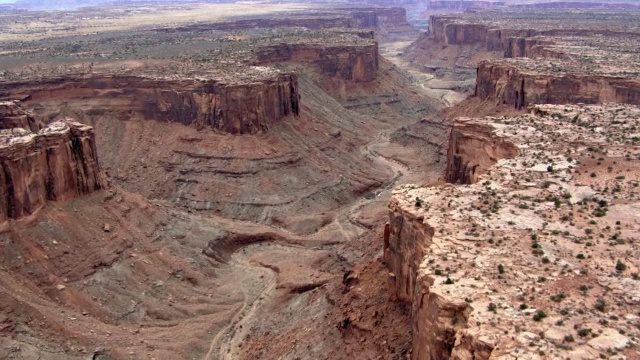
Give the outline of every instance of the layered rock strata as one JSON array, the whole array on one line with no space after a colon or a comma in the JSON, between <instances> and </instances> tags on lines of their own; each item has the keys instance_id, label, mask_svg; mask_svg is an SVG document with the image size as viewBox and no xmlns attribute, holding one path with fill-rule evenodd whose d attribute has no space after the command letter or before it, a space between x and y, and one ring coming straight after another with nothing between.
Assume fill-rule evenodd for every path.
<instances>
[{"instance_id":1,"label":"layered rock strata","mask_svg":"<svg viewBox=\"0 0 640 360\"><path fill-rule=\"evenodd\" d=\"M97 156L94 132L92 127L68 120L53 123L36 133L20 128L0 130L0 223L10 219L19 219L33 213L49 201L60 201L74 198L104 188Z\"/></svg>"},{"instance_id":2,"label":"layered rock strata","mask_svg":"<svg viewBox=\"0 0 640 360\"><path fill-rule=\"evenodd\" d=\"M640 219L633 210L640 206L640 151L637 130L640 125L640 108L631 106L537 105L531 115L478 119L458 119L453 131L479 131L478 138L496 137L499 144L507 137L518 149L519 157L498 161L470 185L449 184L426 188L405 184L395 190L389 203L390 219L384 242L384 259L390 272L390 282L396 298L412 305L413 359L455 359L554 358L589 359L612 356L620 360L635 353L632 348L638 336L640 301L637 280L639 251L634 240L639 230Z\"/></svg>"},{"instance_id":3,"label":"layered rock strata","mask_svg":"<svg viewBox=\"0 0 640 360\"><path fill-rule=\"evenodd\" d=\"M361 82L373 81L377 75L379 63L378 54L378 45L375 41L368 45L356 46L329 46L322 44L281 44L263 47L256 51L255 55L259 64L266 64L287 62L304 63L312 64L320 73L332 77L336 77L346 81Z\"/></svg>"},{"instance_id":4,"label":"layered rock strata","mask_svg":"<svg viewBox=\"0 0 640 360\"><path fill-rule=\"evenodd\" d=\"M582 25L578 18L563 28L557 26L553 27L546 24L537 25L535 19L528 20L532 23L530 27L526 26L527 19L510 19L508 13L503 14L497 13L497 17L504 16L505 25L498 22L470 19L466 19L457 15L432 15L429 19L429 31L428 36L440 44L449 45L460 45L479 44L484 46L487 51L505 51L505 57L528 56L522 52L508 51L514 42L523 41L527 38L542 36L546 37L589 36L605 36L636 37L640 36L640 29L627 29L623 27L606 28L606 25L596 26L590 29L588 25ZM525 23L517 25L508 23L518 21Z\"/></svg>"},{"instance_id":5,"label":"layered rock strata","mask_svg":"<svg viewBox=\"0 0 640 360\"><path fill-rule=\"evenodd\" d=\"M124 117L137 116L146 119L178 123L200 127L206 127L232 134L251 134L266 130L286 116L299 114L299 98L297 78L295 74L278 74L250 82L232 83L212 80L185 79L181 80L150 78L141 76L105 76L64 78L22 83L11 83L5 84L6 93L0 95L26 99L25 103L37 103L42 101L63 100L72 103L76 101L84 101L89 98L101 103L106 109L121 112ZM263 68L264 72L271 73L272 69ZM101 112L99 108L91 111Z\"/></svg>"},{"instance_id":6,"label":"layered rock strata","mask_svg":"<svg viewBox=\"0 0 640 360\"><path fill-rule=\"evenodd\" d=\"M589 104L605 102L622 103L640 105L640 78L631 78L608 75L580 74L576 72L566 73L540 72L535 70L535 60L525 59L520 59L516 61L485 61L478 64L475 95L484 100L491 99L498 104L506 104L518 109L526 108L529 104L545 104L585 103Z\"/></svg>"}]
</instances>

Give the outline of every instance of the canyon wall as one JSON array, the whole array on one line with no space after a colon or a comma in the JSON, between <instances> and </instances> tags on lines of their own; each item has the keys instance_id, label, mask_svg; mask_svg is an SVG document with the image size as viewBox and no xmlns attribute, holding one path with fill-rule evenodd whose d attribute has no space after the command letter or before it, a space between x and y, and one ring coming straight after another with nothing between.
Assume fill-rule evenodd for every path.
<instances>
[{"instance_id":1,"label":"canyon wall","mask_svg":"<svg viewBox=\"0 0 640 360\"><path fill-rule=\"evenodd\" d=\"M60 201L74 198L104 188L97 156L95 138L93 128L73 121L66 120L53 123L36 133L20 128L0 130L0 223L10 219L18 219L31 214L48 201Z\"/></svg>"},{"instance_id":2,"label":"canyon wall","mask_svg":"<svg viewBox=\"0 0 640 360\"><path fill-rule=\"evenodd\" d=\"M469 22L462 22L454 16L448 15L431 15L429 21L429 31L428 36L437 42L446 45L464 45L479 44L484 46L486 51L504 51L504 57L510 58L515 57L530 57L539 56L539 54L528 52L536 46L554 43L550 40L544 41L537 39L528 39L536 36L555 37L578 36L604 36L627 37L638 37L640 34L629 32L624 32L601 29L548 29L544 30L534 29L513 29L496 27L488 24Z\"/></svg>"},{"instance_id":3,"label":"canyon wall","mask_svg":"<svg viewBox=\"0 0 640 360\"><path fill-rule=\"evenodd\" d=\"M376 79L379 63L377 42L369 45L357 46L336 46L297 44L279 44L258 49L255 54L258 64L266 64L286 62L308 63L313 65L320 73L332 77L337 77L344 80L358 82L367 82Z\"/></svg>"},{"instance_id":4,"label":"canyon wall","mask_svg":"<svg viewBox=\"0 0 640 360\"><path fill-rule=\"evenodd\" d=\"M17 99L25 99L25 103L37 103L54 100L69 102L94 102L89 111L98 116L101 112L121 112L123 119L137 116L145 119L180 123L200 127L206 127L233 134L251 134L266 130L281 119L289 115L297 115L299 111L299 98L296 74L280 74L271 78L238 84L221 82L214 80L199 80L193 79L179 80L157 79L135 76L103 76L53 79L39 82L13 83L4 84L5 91L0 93L0 98L5 97Z\"/></svg>"},{"instance_id":5,"label":"canyon wall","mask_svg":"<svg viewBox=\"0 0 640 360\"><path fill-rule=\"evenodd\" d=\"M379 8L375 10L378 16L379 22L382 25L387 26L400 25L404 25L408 23L406 13L406 9L399 7L392 7L390 8Z\"/></svg>"},{"instance_id":6,"label":"canyon wall","mask_svg":"<svg viewBox=\"0 0 640 360\"><path fill-rule=\"evenodd\" d=\"M574 74L539 74L532 72L522 71L515 65L502 61L484 61L478 64L476 90L476 96L483 100L492 99L498 104L506 104L518 109L526 108L529 104L540 104L547 103L552 104L583 103L590 104L604 102L635 104L640 104L640 81L609 76L601 76L585 74L578 75Z\"/></svg>"},{"instance_id":7,"label":"canyon wall","mask_svg":"<svg viewBox=\"0 0 640 360\"><path fill-rule=\"evenodd\" d=\"M436 276L423 270L426 263L439 261L429 248L433 245L433 240L437 230L429 224L428 219L419 216L418 208L412 205L413 199L402 199L398 189L389 201L390 219L385 236L384 260L390 272L391 287L397 300L405 302L411 306L412 348L412 359L417 360L446 359L474 359L481 360L489 358L493 350L493 344L484 340L480 335L467 328L468 319L473 309L468 302L451 295L436 282Z\"/></svg>"},{"instance_id":8,"label":"canyon wall","mask_svg":"<svg viewBox=\"0 0 640 360\"><path fill-rule=\"evenodd\" d=\"M473 309L464 297L456 296L450 289L436 281L438 273L432 273L428 268L438 261L439 246L435 243L442 224L437 221L425 218L423 209L429 209L430 205L428 199L415 198L408 196L406 190L411 191L414 187L410 186L406 189L400 188L395 191L389 203L389 221L384 234L384 261L390 273L390 280L395 299L410 304L412 309L412 342L413 346L412 359L419 360L444 359L489 359L494 347L492 342L483 339L481 335L468 327L468 321ZM485 172L500 159L516 157L519 152L514 144L501 137L496 136L492 126L462 118L455 121L450 134L445 179L450 183L472 184L476 182L479 175Z\"/></svg>"},{"instance_id":9,"label":"canyon wall","mask_svg":"<svg viewBox=\"0 0 640 360\"><path fill-rule=\"evenodd\" d=\"M452 128L449 139L449 146L447 156L447 164L445 174L445 178L447 182L455 184L472 184L477 182L479 175L483 174L500 159L513 158L518 155L518 148L506 139L493 135L493 126L467 122L462 119L457 119Z\"/></svg>"}]
</instances>

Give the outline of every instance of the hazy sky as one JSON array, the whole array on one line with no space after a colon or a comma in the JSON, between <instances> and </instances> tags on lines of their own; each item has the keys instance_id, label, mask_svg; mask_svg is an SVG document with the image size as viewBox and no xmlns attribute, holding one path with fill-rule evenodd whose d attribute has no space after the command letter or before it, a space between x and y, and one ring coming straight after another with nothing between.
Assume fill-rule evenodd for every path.
<instances>
[{"instance_id":1,"label":"hazy sky","mask_svg":"<svg viewBox=\"0 0 640 360\"><path fill-rule=\"evenodd\" d=\"M0 4L13 3L16 1L14 0L0 0Z\"/></svg>"}]
</instances>

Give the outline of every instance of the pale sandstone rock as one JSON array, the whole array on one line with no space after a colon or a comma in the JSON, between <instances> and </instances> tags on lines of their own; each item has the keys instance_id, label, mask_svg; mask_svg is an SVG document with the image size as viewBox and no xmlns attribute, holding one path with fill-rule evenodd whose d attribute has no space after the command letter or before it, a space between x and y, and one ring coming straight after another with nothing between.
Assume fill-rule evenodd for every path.
<instances>
[{"instance_id":1,"label":"pale sandstone rock","mask_svg":"<svg viewBox=\"0 0 640 360\"><path fill-rule=\"evenodd\" d=\"M610 328L607 328L598 336L588 341L588 345L599 351L617 350L621 350L625 348L629 343L629 339L615 330Z\"/></svg>"},{"instance_id":2,"label":"pale sandstone rock","mask_svg":"<svg viewBox=\"0 0 640 360\"><path fill-rule=\"evenodd\" d=\"M465 138L466 149L451 151L447 168L458 174L450 180L469 179L473 184L461 186L445 185L427 188L411 185L402 185L395 189L389 202L390 220L384 239L384 259L390 271L397 275L390 280L397 299L412 304L413 359L535 359L598 358L605 348L597 344L610 343L613 348L623 348L630 340L613 329L613 322L600 322L610 314L633 314L639 311L637 282L629 276L640 267L637 261L640 256L632 239L637 233L637 224L626 217L621 226L616 224L617 218L609 213L596 218L592 213L603 206L589 199L593 196L606 200L610 209L621 207L632 208L639 203L635 182L640 181L640 171L634 162L624 162L631 169L623 179L601 173L602 180L573 172L578 165L572 161L565 161L567 154L578 157L574 144L584 147L598 145L624 156L625 152L615 149L622 144L638 155L632 139L620 140L626 129L608 125L600 134L552 115L558 112L570 119L577 113L593 118L594 124L609 123L613 115L621 116L614 106L561 106L543 105L537 115L525 115L515 118L461 119L458 129L479 129L481 136L455 136L454 141ZM512 160L495 160L496 147L507 148L506 141L513 141L520 155ZM640 126L640 108L628 106L621 122L629 126ZM622 326L629 336L640 335L633 321L617 322L616 327ZM609 239L618 226L625 243L612 246ZM613 275L617 258L623 258L628 268L623 274ZM579 336L578 329L590 329L603 334L593 339ZM539 163L549 163L566 163L550 171L537 171ZM595 299L602 297L607 301L606 313L594 309ZM590 202L577 204L564 196L571 192ZM619 192L603 191L605 185L611 187L617 184L623 186ZM534 320L539 311L545 311L546 317ZM557 131L561 132L563 141L548 141L559 136ZM582 285L589 285L584 295L578 288ZM588 228L601 237L589 236ZM504 272L499 274L498 265L503 265ZM564 298L551 300L563 292ZM584 190L585 183L594 192ZM529 308L520 310L521 303Z\"/></svg>"}]
</instances>

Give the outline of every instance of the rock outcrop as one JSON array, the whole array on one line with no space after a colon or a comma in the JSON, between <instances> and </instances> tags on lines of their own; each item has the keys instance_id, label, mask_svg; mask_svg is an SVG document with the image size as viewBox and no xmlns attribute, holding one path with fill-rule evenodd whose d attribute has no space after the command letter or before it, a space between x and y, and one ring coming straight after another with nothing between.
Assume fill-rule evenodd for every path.
<instances>
[{"instance_id":1,"label":"rock outcrop","mask_svg":"<svg viewBox=\"0 0 640 360\"><path fill-rule=\"evenodd\" d=\"M446 286L436 282L437 277L422 270L425 259L431 252L430 248L433 244L433 238L437 229L431 226L423 216L407 207L406 199L401 200L394 194L389 204L390 213L389 230L385 234L384 260L390 272L390 281L397 300L411 304L412 352L412 359L420 360L441 359L489 359L495 344L468 329L468 319L473 309L465 300L451 295Z\"/></svg>"},{"instance_id":2,"label":"rock outcrop","mask_svg":"<svg viewBox=\"0 0 640 360\"><path fill-rule=\"evenodd\" d=\"M532 57L538 54L527 52L536 45L542 44L535 40L525 47L525 40L534 37L563 37L578 36L582 37L599 36L636 37L640 36L637 32L620 29L594 28L582 27L578 24L573 23L565 28L558 27L554 28L546 24L536 28L534 24L530 27L516 27L505 24L494 23L488 21L465 19L458 15L431 15L429 19L429 30L428 37L443 45L482 45L486 51L504 51L504 57Z\"/></svg>"},{"instance_id":3,"label":"rock outcrop","mask_svg":"<svg viewBox=\"0 0 640 360\"><path fill-rule=\"evenodd\" d=\"M450 156L459 152L466 163L494 164L471 185L444 184L426 188L408 184L395 189L389 203L389 223L384 234L384 260L389 271L391 290L396 299L411 305L412 360L448 359L564 358L589 359L603 357L614 352L629 353L630 339L639 333L635 323L640 304L635 271L640 267L633 240L637 233L637 217L629 212L638 207L638 164L628 152L636 147L640 108L628 105L546 105L532 106L532 114L510 117L464 118L455 120ZM495 159L485 162L506 140L512 141L518 156L512 159ZM613 322L609 320L612 313L624 320Z\"/></svg>"},{"instance_id":4,"label":"rock outcrop","mask_svg":"<svg viewBox=\"0 0 640 360\"><path fill-rule=\"evenodd\" d=\"M377 75L379 62L378 57L378 44L373 41L371 45L353 46L334 46L306 44L282 44L264 47L257 50L255 54L258 64L267 64L287 62L304 63L312 64L320 73L332 77L336 77L346 81L361 82L373 81Z\"/></svg>"},{"instance_id":5,"label":"rock outcrop","mask_svg":"<svg viewBox=\"0 0 640 360\"><path fill-rule=\"evenodd\" d=\"M513 143L503 138L493 134L494 130L492 126L484 125L473 122L468 122L463 119L458 119L454 124L450 134L445 177L447 182L456 184L472 184L476 182L481 174L483 174L500 159L515 158L518 154L518 149Z\"/></svg>"},{"instance_id":6,"label":"rock outcrop","mask_svg":"<svg viewBox=\"0 0 640 360\"><path fill-rule=\"evenodd\" d=\"M139 76L100 76L53 79L23 83L9 83L4 86L7 91L0 96L26 99L25 103L36 103L44 101L61 100L71 103L85 101L90 98L97 104L90 109L95 115L105 111L119 112L122 118L140 117L145 119L179 123L199 127L207 127L231 134L251 134L266 130L283 118L290 115L297 115L299 111L299 98L296 74L278 74L254 81L239 83L228 83L220 81L191 79L179 80L150 78ZM273 71L265 68L265 72Z\"/></svg>"},{"instance_id":7,"label":"rock outcrop","mask_svg":"<svg viewBox=\"0 0 640 360\"><path fill-rule=\"evenodd\" d=\"M48 201L60 201L74 198L100 189L104 187L97 155L93 128L70 120L66 120L53 123L36 133L20 128L0 130L0 223L10 219L18 219L33 213Z\"/></svg>"},{"instance_id":8,"label":"rock outcrop","mask_svg":"<svg viewBox=\"0 0 640 360\"><path fill-rule=\"evenodd\" d=\"M395 196L389 202L389 222L385 230L384 247L384 260L389 270L395 298L412 305L413 359L466 359L470 358L487 359L492 352L493 344L481 339L475 334L466 330L468 317L472 310L469 304L462 299L456 299L439 289L435 277L430 274L421 273L420 268L429 251L433 238L437 231L417 210L431 206L418 196L411 205ZM485 172L500 159L518 156L518 148L504 138L494 135L494 127L458 118L451 129L445 177L449 183L473 184Z\"/></svg>"},{"instance_id":9,"label":"rock outcrop","mask_svg":"<svg viewBox=\"0 0 640 360\"><path fill-rule=\"evenodd\" d=\"M526 108L529 104L551 104L584 103L590 104L605 102L635 104L640 104L640 80L614 76L570 73L537 73L533 71L521 70L528 59L521 59L516 62L494 60L481 62L478 66L476 88L475 95L484 100L491 99L498 104L506 104L518 109Z\"/></svg>"},{"instance_id":10,"label":"rock outcrop","mask_svg":"<svg viewBox=\"0 0 640 360\"><path fill-rule=\"evenodd\" d=\"M20 107L16 102L10 101L2 101L0 104L0 129L5 129L20 128L36 132L40 127L34 115Z\"/></svg>"}]
</instances>

